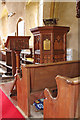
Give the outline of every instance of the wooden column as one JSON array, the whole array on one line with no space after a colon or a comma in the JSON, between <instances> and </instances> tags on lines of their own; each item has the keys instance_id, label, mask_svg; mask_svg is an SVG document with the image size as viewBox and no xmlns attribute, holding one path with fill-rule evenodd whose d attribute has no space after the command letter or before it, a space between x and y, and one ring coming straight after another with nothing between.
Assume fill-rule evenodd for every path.
<instances>
[{"instance_id":1,"label":"wooden column","mask_svg":"<svg viewBox=\"0 0 80 120\"><path fill-rule=\"evenodd\" d=\"M22 51L18 50L20 51L15 51L16 55L16 66L17 70L16 68L16 73L20 73L20 52Z\"/></svg>"},{"instance_id":2,"label":"wooden column","mask_svg":"<svg viewBox=\"0 0 80 120\"><path fill-rule=\"evenodd\" d=\"M12 62L12 71L13 77L15 75L16 71L16 61L15 52L13 51L11 52Z\"/></svg>"}]
</instances>

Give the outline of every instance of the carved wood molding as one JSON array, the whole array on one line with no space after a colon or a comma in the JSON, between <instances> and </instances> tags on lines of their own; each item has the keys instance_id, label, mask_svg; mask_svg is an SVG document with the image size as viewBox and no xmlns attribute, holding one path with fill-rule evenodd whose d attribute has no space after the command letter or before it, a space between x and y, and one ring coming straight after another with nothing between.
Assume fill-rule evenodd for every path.
<instances>
[{"instance_id":1,"label":"carved wood molding","mask_svg":"<svg viewBox=\"0 0 80 120\"><path fill-rule=\"evenodd\" d=\"M80 18L80 0L78 0L76 6L76 13L77 11L76 17L79 18Z\"/></svg>"}]
</instances>

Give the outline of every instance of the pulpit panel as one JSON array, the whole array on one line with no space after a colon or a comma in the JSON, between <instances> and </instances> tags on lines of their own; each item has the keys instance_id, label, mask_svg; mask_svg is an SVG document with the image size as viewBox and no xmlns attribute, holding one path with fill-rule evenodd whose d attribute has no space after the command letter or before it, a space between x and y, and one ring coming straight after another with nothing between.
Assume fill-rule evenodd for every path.
<instances>
[{"instance_id":1,"label":"pulpit panel","mask_svg":"<svg viewBox=\"0 0 80 120\"><path fill-rule=\"evenodd\" d=\"M64 36L65 34L65 32L60 32L62 33L59 32L54 34L53 47L53 58L54 56L53 61L56 62L61 61L65 61L67 59L65 58L66 52L66 47L65 49L66 45L66 40Z\"/></svg>"},{"instance_id":2,"label":"pulpit panel","mask_svg":"<svg viewBox=\"0 0 80 120\"><path fill-rule=\"evenodd\" d=\"M31 31L33 33L34 37L34 63L49 63L61 61L65 61L66 59L66 49L67 33L68 33L70 28L69 27L59 26L42 26L44 27L40 27L32 28Z\"/></svg>"}]
</instances>

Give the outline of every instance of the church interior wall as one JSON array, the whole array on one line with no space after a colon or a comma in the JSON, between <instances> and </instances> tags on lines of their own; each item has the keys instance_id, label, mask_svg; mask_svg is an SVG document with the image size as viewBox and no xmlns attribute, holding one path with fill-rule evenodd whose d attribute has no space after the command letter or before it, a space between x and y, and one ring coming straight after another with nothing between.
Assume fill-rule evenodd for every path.
<instances>
[{"instance_id":1,"label":"church interior wall","mask_svg":"<svg viewBox=\"0 0 80 120\"><path fill-rule=\"evenodd\" d=\"M21 17L24 19L25 23L25 35L29 35L31 36L30 43L30 47L33 47L33 36L31 32L30 33L30 29L35 27L44 25L42 21L44 17L45 18L51 18L51 8L50 8L52 3L48 2L49 3L44 3L44 4L36 2L31 2L28 4L27 4L24 2L15 2L11 3L13 2L10 2L6 3L6 4L8 11L9 14L12 11L16 13L13 17L8 18L8 23L7 21L8 27L7 29L8 33L6 34L12 34L10 33L16 32L17 29L16 26L18 18ZM59 2L61 3L56 3L55 15L53 17L59 18L59 22L58 20L57 25L62 26L69 26L70 28L70 32L68 33L67 42L67 48L73 49L72 50L72 54L73 60L78 59L78 53L79 55L78 46L79 41L78 43L79 32L78 28L79 24L79 20L80 19L76 18L76 3L74 2ZM44 9L41 11L40 7ZM1 22L1 18L0 20ZM1 27L1 23L0 25ZM1 30L0 32L1 34Z\"/></svg>"},{"instance_id":2,"label":"church interior wall","mask_svg":"<svg viewBox=\"0 0 80 120\"><path fill-rule=\"evenodd\" d=\"M78 49L78 40L79 42L78 35L79 30L78 27L79 27L78 24L78 18L76 18L76 3L74 2L66 2L68 3L62 2L64 3L60 3L59 8L60 6L59 11L59 20L58 25L65 26L69 26L70 27L70 31L69 31L67 39L68 39L67 42L67 48L73 49L72 50L72 59L74 60L78 59L79 52Z\"/></svg>"},{"instance_id":3,"label":"church interior wall","mask_svg":"<svg viewBox=\"0 0 80 120\"><path fill-rule=\"evenodd\" d=\"M70 30L67 37L67 48L70 49L71 49L72 53L72 59L74 60L78 59L79 55L79 31L80 33L79 28L79 20L80 19L76 18L76 3L74 2L56 2L55 5L56 3L55 7L56 6L54 10L55 14L53 16L54 18L58 18L59 20L57 21L57 25L60 26L69 26L70 28ZM45 11L44 12L44 18L50 18L50 14L46 14L49 13L50 13L50 8L51 4L45 3L44 7ZM45 7L46 4L47 7Z\"/></svg>"}]
</instances>

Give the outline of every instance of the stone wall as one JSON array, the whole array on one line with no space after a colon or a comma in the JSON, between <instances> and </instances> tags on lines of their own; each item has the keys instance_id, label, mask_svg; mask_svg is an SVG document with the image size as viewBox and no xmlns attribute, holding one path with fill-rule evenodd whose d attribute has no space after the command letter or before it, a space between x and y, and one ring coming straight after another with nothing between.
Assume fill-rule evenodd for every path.
<instances>
[{"instance_id":1,"label":"stone wall","mask_svg":"<svg viewBox=\"0 0 80 120\"><path fill-rule=\"evenodd\" d=\"M16 33L17 29L17 22L19 18L20 17L24 19L25 21L25 13L24 15L25 11L25 2L6 2L5 6L4 4L3 6L0 2L0 12L1 10L0 15L0 29L1 27L0 32L1 40L2 48L5 41L4 38L5 40L7 36L13 33ZM6 16L12 12L13 12L17 13L15 15L11 17L8 17ZM4 13L4 8L6 8L5 11Z\"/></svg>"},{"instance_id":2,"label":"stone wall","mask_svg":"<svg viewBox=\"0 0 80 120\"><path fill-rule=\"evenodd\" d=\"M30 29L35 27L39 26L39 3L37 2L31 2L28 4L26 4L26 8L25 15L26 19L25 17L25 24L26 22L25 27L26 27L25 30L26 35L32 36L31 37L31 38L29 42L29 46L32 47L33 47L33 35L30 31Z\"/></svg>"},{"instance_id":3,"label":"stone wall","mask_svg":"<svg viewBox=\"0 0 80 120\"><path fill-rule=\"evenodd\" d=\"M8 13L13 12L17 13L12 17L9 17L7 23L8 26L4 25L7 29L7 34L12 34L10 33L16 32L17 28L17 26L16 25L19 18L20 17L24 19L25 23L25 35L27 35L31 36L30 43L30 47L33 47L33 36L31 32L30 33L30 29L38 26L42 26L43 24L43 18L51 18L51 4L53 3L48 2L43 4L42 0L41 1L40 3L36 2L31 2L28 4L27 4L23 2L12 2L14 3L10 2L6 3L6 8L7 6ZM67 41L67 48L71 48L73 52L73 60L78 59L79 47L79 31L80 33L79 29L79 25L80 23L78 18L76 18L76 3L74 2L58 2L60 3L56 3L55 12L54 10L55 14L54 17L59 18L58 24L56 25L63 26L69 26L70 28L70 30L68 34ZM2 12L2 7L0 3L0 9ZM1 17L0 19L0 27L1 27ZM0 30L0 35L2 31L1 32L1 28ZM1 44L1 40L0 42Z\"/></svg>"},{"instance_id":4,"label":"stone wall","mask_svg":"<svg viewBox=\"0 0 80 120\"><path fill-rule=\"evenodd\" d=\"M79 59L78 58L78 52L79 54L78 47L78 40L79 42L78 36L78 32L80 32L78 28L79 26L78 22L78 18L76 18L76 3L74 2L66 2L68 3L63 2L65 3L60 3L59 6L59 15L58 13L59 17L58 15L59 18L58 25L65 26L69 26L70 28L70 32L68 33L67 42L67 48L71 48L73 53L73 58L72 56L73 60Z\"/></svg>"},{"instance_id":5,"label":"stone wall","mask_svg":"<svg viewBox=\"0 0 80 120\"><path fill-rule=\"evenodd\" d=\"M79 40L80 36L79 38L80 33L79 26L80 22L78 21L80 21L77 17L76 19L76 2L56 2L55 5L54 13L56 14L52 15L54 16L52 17L59 18L59 20L57 24L59 26L69 26L70 28L70 30L67 37L67 48L73 49L72 50L72 59L74 60L78 59L79 55ZM49 3L45 3L44 6L44 13L43 11L44 15L44 18L50 18L50 12L51 14L50 9L51 4Z\"/></svg>"}]
</instances>

